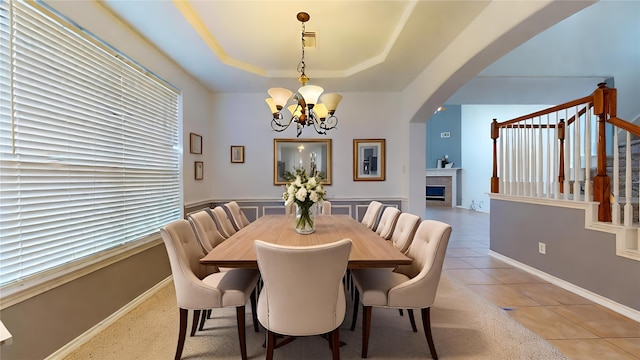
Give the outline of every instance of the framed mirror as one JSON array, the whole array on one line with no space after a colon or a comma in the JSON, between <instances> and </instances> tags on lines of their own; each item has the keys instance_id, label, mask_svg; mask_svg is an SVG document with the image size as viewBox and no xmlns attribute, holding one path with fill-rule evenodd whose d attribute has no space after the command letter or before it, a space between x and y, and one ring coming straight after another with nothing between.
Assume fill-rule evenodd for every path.
<instances>
[{"instance_id":1,"label":"framed mirror","mask_svg":"<svg viewBox=\"0 0 640 360\"><path fill-rule=\"evenodd\" d=\"M293 172L295 167L303 167L308 173L313 171L314 169L320 171L324 174L323 181L323 185L331 185L331 139L274 139L274 162L273 166L274 176L274 185L285 185L286 181L284 175L286 171Z\"/></svg>"}]
</instances>

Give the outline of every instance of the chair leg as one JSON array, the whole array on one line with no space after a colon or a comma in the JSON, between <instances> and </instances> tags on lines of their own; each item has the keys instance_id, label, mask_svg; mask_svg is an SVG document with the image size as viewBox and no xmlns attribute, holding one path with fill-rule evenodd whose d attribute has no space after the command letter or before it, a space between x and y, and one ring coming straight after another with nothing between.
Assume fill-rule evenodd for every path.
<instances>
[{"instance_id":1,"label":"chair leg","mask_svg":"<svg viewBox=\"0 0 640 360\"><path fill-rule=\"evenodd\" d=\"M175 360L180 360L184 345L185 341L188 314L188 310L180 308L179 311L180 314L179 333L178 341L175 356Z\"/></svg>"},{"instance_id":2,"label":"chair leg","mask_svg":"<svg viewBox=\"0 0 640 360\"><path fill-rule=\"evenodd\" d=\"M201 311L199 310L194 310L194 314L192 322L192 326L190 336L194 336L199 323L200 315Z\"/></svg>"},{"instance_id":3,"label":"chair leg","mask_svg":"<svg viewBox=\"0 0 640 360\"><path fill-rule=\"evenodd\" d=\"M372 306L363 306L363 315L362 338L362 358L367 358L368 350L368 345L370 329L371 322Z\"/></svg>"},{"instance_id":4,"label":"chair leg","mask_svg":"<svg viewBox=\"0 0 640 360\"><path fill-rule=\"evenodd\" d=\"M250 296L251 309L252 313L252 319L254 327L255 332L259 332L258 319L257 320L256 301L256 297L257 287L256 289L255 287Z\"/></svg>"},{"instance_id":5,"label":"chair leg","mask_svg":"<svg viewBox=\"0 0 640 360\"><path fill-rule=\"evenodd\" d=\"M332 354L333 360L340 360L340 344L339 331L339 327L338 327L331 332L331 344Z\"/></svg>"},{"instance_id":6,"label":"chair leg","mask_svg":"<svg viewBox=\"0 0 640 360\"><path fill-rule=\"evenodd\" d=\"M208 310L203 310L200 317L200 323L198 329L198 331L202 331L204 327L205 322L207 318L208 312Z\"/></svg>"},{"instance_id":7,"label":"chair leg","mask_svg":"<svg viewBox=\"0 0 640 360\"><path fill-rule=\"evenodd\" d=\"M247 360L246 347L245 322L245 306L237 306L236 309L237 324L238 330L238 335L240 344L241 358L243 360Z\"/></svg>"},{"instance_id":8,"label":"chair leg","mask_svg":"<svg viewBox=\"0 0 640 360\"><path fill-rule=\"evenodd\" d=\"M417 329L415 321L413 309L407 309L408 314L409 316L410 322L413 332L417 332Z\"/></svg>"},{"instance_id":9,"label":"chair leg","mask_svg":"<svg viewBox=\"0 0 640 360\"><path fill-rule=\"evenodd\" d=\"M273 354L276 342L276 334L269 330L267 330L267 347L266 360L272 360L273 358Z\"/></svg>"},{"instance_id":10,"label":"chair leg","mask_svg":"<svg viewBox=\"0 0 640 360\"><path fill-rule=\"evenodd\" d=\"M399 315L402 316L404 315L403 309L398 309L399 311Z\"/></svg>"},{"instance_id":11,"label":"chair leg","mask_svg":"<svg viewBox=\"0 0 640 360\"><path fill-rule=\"evenodd\" d=\"M433 340L432 335L430 321L430 307L421 309L422 319L425 335L427 340L431 355L434 360L438 359Z\"/></svg>"},{"instance_id":12,"label":"chair leg","mask_svg":"<svg viewBox=\"0 0 640 360\"><path fill-rule=\"evenodd\" d=\"M352 321L350 329L351 331L355 330L356 323L357 319L358 308L359 302L359 293L356 287L355 292L354 308L353 310Z\"/></svg>"}]
</instances>

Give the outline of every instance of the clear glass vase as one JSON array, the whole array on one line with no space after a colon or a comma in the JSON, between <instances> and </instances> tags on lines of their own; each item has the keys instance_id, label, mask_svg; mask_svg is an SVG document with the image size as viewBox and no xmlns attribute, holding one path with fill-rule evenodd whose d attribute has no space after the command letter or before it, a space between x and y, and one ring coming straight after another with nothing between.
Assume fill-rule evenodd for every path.
<instances>
[{"instance_id":1,"label":"clear glass vase","mask_svg":"<svg viewBox=\"0 0 640 360\"><path fill-rule=\"evenodd\" d=\"M304 206L296 205L296 218L295 229L297 233L304 234L312 234L315 230L315 217L317 208L316 204L313 204L309 206Z\"/></svg>"}]
</instances>

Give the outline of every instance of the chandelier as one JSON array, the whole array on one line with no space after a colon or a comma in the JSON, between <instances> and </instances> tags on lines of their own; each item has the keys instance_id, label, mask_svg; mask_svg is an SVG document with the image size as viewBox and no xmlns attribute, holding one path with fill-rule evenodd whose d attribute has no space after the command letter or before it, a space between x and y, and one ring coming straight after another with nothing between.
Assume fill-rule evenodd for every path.
<instances>
[{"instance_id":1,"label":"chandelier","mask_svg":"<svg viewBox=\"0 0 640 360\"><path fill-rule=\"evenodd\" d=\"M265 99L273 115L271 122L272 129L279 132L286 130L292 123L296 124L298 138L301 134L304 126L312 126L318 134L326 135L326 131L336 128L338 120L334 113L343 96L333 93L328 93L321 96L324 91L322 87L314 85L307 85L309 79L305 72L305 23L311 18L307 12L299 12L296 17L301 22L302 32L302 54L297 71L301 73L298 80L302 85L296 94L284 87L270 88L267 92L272 97ZM292 104L286 107L290 114L286 119L283 114L283 110L291 98Z\"/></svg>"}]
</instances>

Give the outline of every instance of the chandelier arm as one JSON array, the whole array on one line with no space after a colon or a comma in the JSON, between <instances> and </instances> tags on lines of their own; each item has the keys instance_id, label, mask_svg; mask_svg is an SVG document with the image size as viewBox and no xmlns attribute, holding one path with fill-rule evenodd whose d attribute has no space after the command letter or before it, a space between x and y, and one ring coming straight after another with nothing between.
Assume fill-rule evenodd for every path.
<instances>
[{"instance_id":1,"label":"chandelier arm","mask_svg":"<svg viewBox=\"0 0 640 360\"><path fill-rule=\"evenodd\" d=\"M288 122L284 124L280 122L283 118L282 114L280 113L279 112L277 117L273 117L271 122L271 126L274 131L281 132L287 129L294 121L294 119L297 123L297 117L293 116Z\"/></svg>"},{"instance_id":2,"label":"chandelier arm","mask_svg":"<svg viewBox=\"0 0 640 360\"><path fill-rule=\"evenodd\" d=\"M326 135L326 131L323 129L321 121L317 118L316 114L311 109L309 118L308 125L313 125L314 129L317 133L322 135Z\"/></svg>"},{"instance_id":3,"label":"chandelier arm","mask_svg":"<svg viewBox=\"0 0 640 360\"><path fill-rule=\"evenodd\" d=\"M326 130L330 130L335 128L337 127L338 119L335 115L331 115L323 121L322 122L321 127Z\"/></svg>"}]
</instances>

